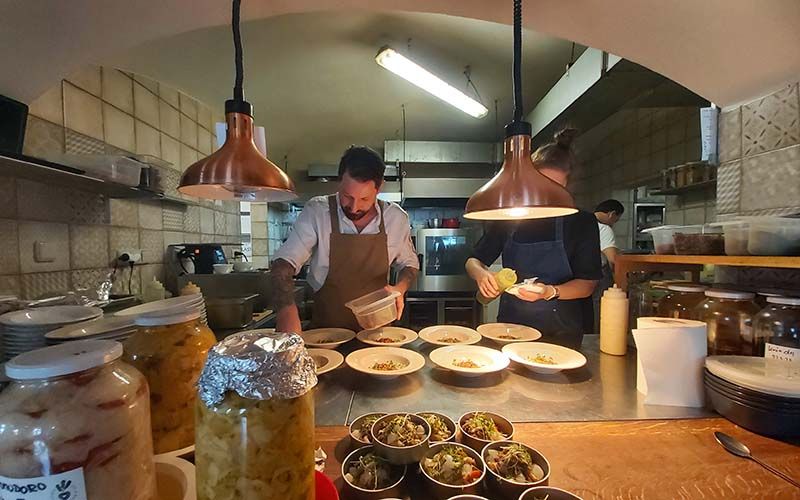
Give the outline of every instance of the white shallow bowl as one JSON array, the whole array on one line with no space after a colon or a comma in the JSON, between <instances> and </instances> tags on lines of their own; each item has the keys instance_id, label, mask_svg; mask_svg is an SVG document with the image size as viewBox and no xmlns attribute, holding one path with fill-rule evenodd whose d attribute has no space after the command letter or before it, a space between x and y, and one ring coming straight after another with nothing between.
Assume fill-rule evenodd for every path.
<instances>
[{"instance_id":1,"label":"white shallow bowl","mask_svg":"<svg viewBox=\"0 0 800 500\"><path fill-rule=\"evenodd\" d=\"M320 328L306 331L301 334L306 346L311 347L325 349L335 349L341 345L355 338L355 334L352 330L339 328Z\"/></svg>"},{"instance_id":2,"label":"white shallow bowl","mask_svg":"<svg viewBox=\"0 0 800 500\"><path fill-rule=\"evenodd\" d=\"M430 353L430 359L438 366L444 369L452 371L467 377L475 377L504 370L509 364L509 358L501 352L490 348L472 345L452 345L450 346L437 348ZM471 361L480 366L473 368L461 366L457 364L465 361Z\"/></svg>"},{"instance_id":3,"label":"white shallow bowl","mask_svg":"<svg viewBox=\"0 0 800 500\"><path fill-rule=\"evenodd\" d=\"M89 307L73 305L59 305L13 311L0 316L0 324L16 329L40 329L49 327L56 328L66 325L95 319L103 315L102 309L95 307Z\"/></svg>"},{"instance_id":4,"label":"white shallow bowl","mask_svg":"<svg viewBox=\"0 0 800 500\"><path fill-rule=\"evenodd\" d=\"M195 466L190 462L182 458L162 455L158 455L154 459L155 463L157 486L158 491L157 496L157 500L196 500Z\"/></svg>"},{"instance_id":5,"label":"white shallow bowl","mask_svg":"<svg viewBox=\"0 0 800 500\"><path fill-rule=\"evenodd\" d=\"M356 335L358 340L366 344L376 346L386 346L399 347L415 341L418 337L417 333L412 330L398 327L382 327L371 330L363 330Z\"/></svg>"},{"instance_id":6,"label":"white shallow bowl","mask_svg":"<svg viewBox=\"0 0 800 500\"><path fill-rule=\"evenodd\" d=\"M567 370L579 368L585 365L587 361L584 355L579 352L559 345L539 342L524 342L520 343L509 344L503 347L502 351L512 360L524 366L534 372L544 374L552 374L563 370ZM555 364L537 362L529 358L534 358L539 355L551 358Z\"/></svg>"},{"instance_id":7,"label":"white shallow bowl","mask_svg":"<svg viewBox=\"0 0 800 500\"><path fill-rule=\"evenodd\" d=\"M477 331L484 337L502 345L517 342L528 342L538 340L543 335L538 330L527 326L508 323L489 323L477 327Z\"/></svg>"},{"instance_id":8,"label":"white shallow bowl","mask_svg":"<svg viewBox=\"0 0 800 500\"><path fill-rule=\"evenodd\" d=\"M480 342L481 336L476 330L462 326L450 325L438 325L425 328L419 332L419 337L426 342L438 346L467 345L471 345ZM444 342L443 339L457 339L457 342Z\"/></svg>"},{"instance_id":9,"label":"white shallow bowl","mask_svg":"<svg viewBox=\"0 0 800 500\"><path fill-rule=\"evenodd\" d=\"M307 349L307 351L314 361L316 366L316 373L318 376L331 371L341 366L344 361L343 355L337 351L330 349L311 348L313 349Z\"/></svg>"},{"instance_id":10,"label":"white shallow bowl","mask_svg":"<svg viewBox=\"0 0 800 500\"><path fill-rule=\"evenodd\" d=\"M359 372L381 379L392 379L399 376L413 373L423 368L425 364L425 358L418 353L407 349L392 347L371 347L352 352L346 357L345 362L353 369ZM391 362L390 361L403 366L399 369L390 371L378 370L371 368L377 363Z\"/></svg>"},{"instance_id":11,"label":"white shallow bowl","mask_svg":"<svg viewBox=\"0 0 800 500\"><path fill-rule=\"evenodd\" d=\"M119 317L111 316L107 316L93 321L83 322L62 327L58 329L48 332L45 337L51 340L75 340L90 337L95 337L99 335L117 332L125 332L136 329L133 318L128 316Z\"/></svg>"}]
</instances>

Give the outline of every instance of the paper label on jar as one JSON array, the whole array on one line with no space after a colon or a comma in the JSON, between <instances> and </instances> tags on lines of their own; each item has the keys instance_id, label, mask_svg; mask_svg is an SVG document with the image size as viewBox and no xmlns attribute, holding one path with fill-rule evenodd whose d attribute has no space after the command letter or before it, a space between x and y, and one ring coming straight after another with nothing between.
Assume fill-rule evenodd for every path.
<instances>
[{"instance_id":1,"label":"paper label on jar","mask_svg":"<svg viewBox=\"0 0 800 500\"><path fill-rule=\"evenodd\" d=\"M765 343L765 358L790 362L800 364L800 349L777 345L769 343Z\"/></svg>"},{"instance_id":2,"label":"paper label on jar","mask_svg":"<svg viewBox=\"0 0 800 500\"><path fill-rule=\"evenodd\" d=\"M19 479L0 476L0 500L87 500L83 469L78 468L62 473L43 477Z\"/></svg>"}]
</instances>

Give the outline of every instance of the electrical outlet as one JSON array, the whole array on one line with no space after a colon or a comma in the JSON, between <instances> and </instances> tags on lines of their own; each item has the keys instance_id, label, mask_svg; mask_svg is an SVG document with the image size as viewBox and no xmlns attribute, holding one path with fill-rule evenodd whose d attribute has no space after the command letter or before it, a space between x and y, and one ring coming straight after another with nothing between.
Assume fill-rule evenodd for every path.
<instances>
[{"instance_id":1,"label":"electrical outlet","mask_svg":"<svg viewBox=\"0 0 800 500\"><path fill-rule=\"evenodd\" d=\"M123 263L128 264L132 262L135 264L142 262L142 249L118 249L116 252L117 260Z\"/></svg>"}]
</instances>

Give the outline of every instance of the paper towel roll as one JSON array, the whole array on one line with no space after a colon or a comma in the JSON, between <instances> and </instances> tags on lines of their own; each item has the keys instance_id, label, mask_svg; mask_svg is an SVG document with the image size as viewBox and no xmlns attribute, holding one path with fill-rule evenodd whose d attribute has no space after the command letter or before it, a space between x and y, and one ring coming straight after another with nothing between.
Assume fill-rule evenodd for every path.
<instances>
[{"instance_id":1,"label":"paper towel roll","mask_svg":"<svg viewBox=\"0 0 800 500\"><path fill-rule=\"evenodd\" d=\"M667 318L644 317L637 320L638 329L632 330L638 353L637 368L637 389L645 395L645 404L696 407L702 407L704 403L703 376L704 361L707 355L707 328L704 322L690 320Z\"/></svg>"}]
</instances>

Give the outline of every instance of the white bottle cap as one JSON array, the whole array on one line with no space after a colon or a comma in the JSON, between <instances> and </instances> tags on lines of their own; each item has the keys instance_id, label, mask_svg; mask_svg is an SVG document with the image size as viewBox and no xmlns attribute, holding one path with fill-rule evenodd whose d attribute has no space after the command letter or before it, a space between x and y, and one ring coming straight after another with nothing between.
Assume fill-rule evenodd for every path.
<instances>
[{"instance_id":1,"label":"white bottle cap","mask_svg":"<svg viewBox=\"0 0 800 500\"><path fill-rule=\"evenodd\" d=\"M614 283L613 287L606 289L602 297L608 298L615 299L626 299L627 297L625 292Z\"/></svg>"}]
</instances>

